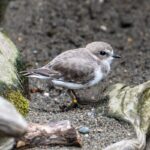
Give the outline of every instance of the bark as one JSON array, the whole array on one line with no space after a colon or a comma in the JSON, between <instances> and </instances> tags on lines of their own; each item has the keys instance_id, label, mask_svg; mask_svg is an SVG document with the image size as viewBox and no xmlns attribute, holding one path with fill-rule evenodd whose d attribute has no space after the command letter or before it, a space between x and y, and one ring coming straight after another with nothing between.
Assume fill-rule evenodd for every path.
<instances>
[{"instance_id":1,"label":"bark","mask_svg":"<svg viewBox=\"0 0 150 150\"><path fill-rule=\"evenodd\" d=\"M79 134L75 129L70 123L68 120L66 120L64 121L52 122L48 125L31 124L28 126L28 130L26 135L20 139L18 139L16 146L18 148L22 148L22 147L26 148L40 146L57 145L64 145L81 147L82 146L82 142L81 138Z\"/></svg>"}]
</instances>

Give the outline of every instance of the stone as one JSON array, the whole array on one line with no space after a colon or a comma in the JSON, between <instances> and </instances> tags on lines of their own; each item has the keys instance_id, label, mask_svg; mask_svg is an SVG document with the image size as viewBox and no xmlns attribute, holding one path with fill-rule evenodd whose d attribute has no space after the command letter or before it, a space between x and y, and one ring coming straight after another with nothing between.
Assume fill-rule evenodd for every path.
<instances>
[{"instance_id":1,"label":"stone","mask_svg":"<svg viewBox=\"0 0 150 150\"><path fill-rule=\"evenodd\" d=\"M88 127L81 127L80 129L79 127L79 132L83 134L88 134L90 131Z\"/></svg>"},{"instance_id":2,"label":"stone","mask_svg":"<svg viewBox=\"0 0 150 150\"><path fill-rule=\"evenodd\" d=\"M0 136L0 150L8 150L12 148L14 144L14 138L19 137L25 134L27 130L27 124L25 120L18 112L12 104L2 97L0 97Z\"/></svg>"},{"instance_id":3,"label":"stone","mask_svg":"<svg viewBox=\"0 0 150 150\"><path fill-rule=\"evenodd\" d=\"M139 85L133 86L128 86L124 84L119 83L114 85L107 89L106 96L109 97L109 108L108 112L109 116L114 117L118 119L121 119L128 122L134 127L136 134L136 138L128 140L123 140L107 147L103 150L122 150L126 149L139 150L144 150L146 146L146 140L147 136L150 132L150 85L150 81L148 81L144 83Z\"/></svg>"},{"instance_id":4,"label":"stone","mask_svg":"<svg viewBox=\"0 0 150 150\"><path fill-rule=\"evenodd\" d=\"M18 74L18 71L21 71L21 69L23 66L19 53L18 49L16 47L13 43L4 33L0 32L0 96L2 96L4 97L16 106L16 107L23 116L27 115L29 106L28 100L23 96L22 91L22 86L20 82L20 78Z\"/></svg>"}]
</instances>

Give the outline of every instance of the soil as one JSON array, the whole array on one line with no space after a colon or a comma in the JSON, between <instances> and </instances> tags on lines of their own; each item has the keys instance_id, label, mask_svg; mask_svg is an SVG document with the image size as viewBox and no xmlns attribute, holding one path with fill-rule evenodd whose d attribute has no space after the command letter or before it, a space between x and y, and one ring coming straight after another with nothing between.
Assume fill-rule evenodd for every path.
<instances>
[{"instance_id":1,"label":"soil","mask_svg":"<svg viewBox=\"0 0 150 150\"><path fill-rule=\"evenodd\" d=\"M122 1L118 0L87 0L83 1L79 0L17 0L13 0L8 5L2 23L3 30L8 34L19 49L21 53L22 58L26 65L27 69L32 68L36 68L46 64L53 58L60 53L65 50L71 49L84 46L88 43L94 41L104 41L110 43L114 49L114 51L123 57L118 61L114 61L111 72L106 80L96 88L99 95L103 95L102 91L100 87L106 88L108 86L115 83L122 82L126 84L139 84L150 79L150 1L144 0L126 0ZM130 138L134 136L134 132L132 128L128 123L117 120L107 117L107 102L103 101L101 97L97 98L99 104L92 103L82 106L82 109L74 109L67 112L61 112L59 107L64 103L64 99L68 99L68 96L64 92L59 96L47 96L49 92L49 88L46 81L42 81L35 79L29 79L29 89L37 87L45 91L41 93L30 93L30 111L27 120L30 122L47 123L53 120L69 119L77 129L82 126L86 126L90 128L90 134L81 135L83 138L83 150L95 150L103 148L113 143L125 138ZM32 148L32 150L49 149L57 150L80 149L73 147L56 146L50 147L40 147ZM56 90L51 90L50 93L55 94Z\"/></svg>"}]
</instances>

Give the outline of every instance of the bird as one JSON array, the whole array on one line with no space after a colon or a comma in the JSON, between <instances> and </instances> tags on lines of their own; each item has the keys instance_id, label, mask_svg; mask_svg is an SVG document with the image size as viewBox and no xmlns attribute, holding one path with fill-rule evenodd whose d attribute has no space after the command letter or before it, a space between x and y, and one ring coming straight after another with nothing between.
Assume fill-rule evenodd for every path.
<instances>
[{"instance_id":1,"label":"bird","mask_svg":"<svg viewBox=\"0 0 150 150\"><path fill-rule=\"evenodd\" d=\"M68 50L63 52L50 61L50 62L42 67L36 69L32 69L27 71L24 71L23 74L24 75L28 77L32 77L42 79L49 79L54 86L55 87L60 87L66 89L72 100L71 105L69 106L73 107L78 105L78 99L75 90L85 89L95 85L97 84L103 79L107 76L110 71L111 67L112 60L115 58L120 58L120 56L119 55L115 55L113 49L111 45L105 42L99 41L88 43L85 47Z\"/></svg>"}]
</instances>

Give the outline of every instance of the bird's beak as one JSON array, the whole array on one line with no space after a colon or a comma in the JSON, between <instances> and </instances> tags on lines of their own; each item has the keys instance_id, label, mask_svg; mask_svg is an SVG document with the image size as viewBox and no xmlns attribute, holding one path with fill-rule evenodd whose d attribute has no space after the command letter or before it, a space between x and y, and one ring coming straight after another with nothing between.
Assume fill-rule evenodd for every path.
<instances>
[{"instance_id":1,"label":"bird's beak","mask_svg":"<svg viewBox=\"0 0 150 150\"><path fill-rule=\"evenodd\" d=\"M118 55L114 55L111 57L116 58L120 58L122 57Z\"/></svg>"}]
</instances>

